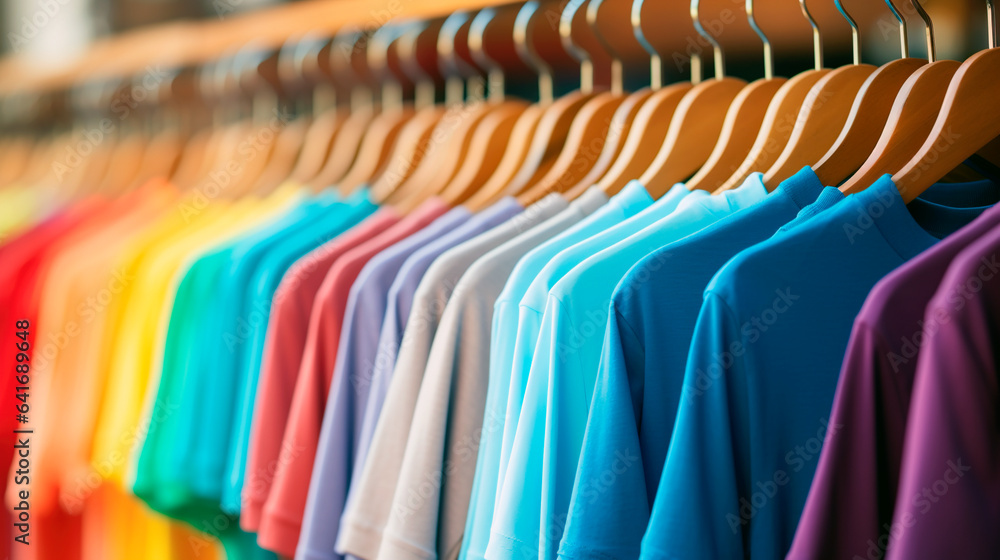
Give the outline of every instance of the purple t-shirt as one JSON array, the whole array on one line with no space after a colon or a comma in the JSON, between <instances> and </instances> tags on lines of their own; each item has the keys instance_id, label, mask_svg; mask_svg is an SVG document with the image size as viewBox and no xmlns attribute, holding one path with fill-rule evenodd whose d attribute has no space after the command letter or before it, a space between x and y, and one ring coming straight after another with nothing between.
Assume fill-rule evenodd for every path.
<instances>
[{"instance_id":1,"label":"purple t-shirt","mask_svg":"<svg viewBox=\"0 0 1000 560\"><path fill-rule=\"evenodd\" d=\"M788 558L797 559L870 557L881 558L887 547L895 502L912 388L921 344L925 338L921 328L924 310L956 255L1000 223L1000 208L992 208L969 224L883 278L871 291L854 323L846 356L842 367L830 422L843 427L843 437L831 438L823 448L816 473Z\"/></svg>"},{"instance_id":2,"label":"purple t-shirt","mask_svg":"<svg viewBox=\"0 0 1000 560\"><path fill-rule=\"evenodd\" d=\"M951 558L974 559L998 558L1000 547L1000 469L996 468L999 436L1000 392L998 388L1000 351L1000 227L995 229L957 255L924 313L924 342L919 356L909 416L899 486L887 559L894 560L917 558Z\"/></svg>"}]
</instances>

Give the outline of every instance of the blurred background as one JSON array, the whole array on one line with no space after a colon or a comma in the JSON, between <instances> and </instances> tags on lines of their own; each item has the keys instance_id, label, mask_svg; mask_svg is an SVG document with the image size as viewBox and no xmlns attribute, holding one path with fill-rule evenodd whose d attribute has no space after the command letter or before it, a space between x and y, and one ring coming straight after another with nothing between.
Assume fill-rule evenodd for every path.
<instances>
[{"instance_id":1,"label":"blurred background","mask_svg":"<svg viewBox=\"0 0 1000 560\"><path fill-rule=\"evenodd\" d=\"M491 0L1 0L0 27L5 33L0 45L0 128L11 128L30 112L37 116L54 113L51 103L36 103L37 97L111 79L148 74L148 68L197 68L250 45L273 52L306 32L327 36L347 24L371 31L392 19L442 17L457 9L477 9L504 3ZM712 73L711 47L694 30L688 0L645 0L641 10L643 33L662 55L664 82L690 79L691 54L704 55L706 77ZM700 20L708 33L715 37L724 49L727 74L753 81L763 75L763 53L760 39L751 28L745 14L745 0L702 0ZM776 75L792 76L813 66L813 33L798 0L754 0L757 23L772 43ZM925 0L919 3L932 21L938 58L961 60L987 46L987 2L983 0ZM901 56L899 24L885 0L842 0L842 7L858 24L862 62L881 64ZM818 24L827 68L852 63L851 27L832 0L807 0L806 4ZM650 58L633 35L627 15L631 0L613 0L627 5L619 21L608 23L606 31L624 36L617 44L624 63L624 83L631 91L649 84ZM926 58L925 27L913 0L893 0L893 4L908 25L909 56ZM563 53L565 63L555 65L557 94L579 86L579 68ZM525 71L508 74L508 92L530 98L538 91L534 76Z\"/></svg>"},{"instance_id":2,"label":"blurred background","mask_svg":"<svg viewBox=\"0 0 1000 560\"><path fill-rule=\"evenodd\" d=\"M68 64L95 41L118 33L173 21L223 19L288 3L304 3L291 0L3 0L0 21L5 40L0 43L0 54L24 54L33 64L55 66ZM924 0L921 4L933 20L940 58L962 58L982 47L986 39L985 0ZM773 41L779 69L788 64L793 66L810 59L811 40L808 25L801 16L798 0L756 0L757 17L761 27ZM843 6L857 21L862 31L863 57L866 62L879 63L898 55L895 22L883 0L843 0ZM744 62L744 47L751 47L756 40L742 14L743 0L705 0L701 2L702 19L706 24L714 20L722 21L724 11L736 12L735 19L719 36L736 71ZM849 28L836 11L833 0L808 0L807 5L819 23L831 64L850 57ZM912 56L923 56L922 24L910 0L895 0L896 7L910 21ZM677 8L678 20L661 22L663 33L682 37L689 33L690 21L686 20L688 4L685 0L653 0ZM373 12L387 0L371 0ZM334 11L339 0L324 0Z\"/></svg>"}]
</instances>

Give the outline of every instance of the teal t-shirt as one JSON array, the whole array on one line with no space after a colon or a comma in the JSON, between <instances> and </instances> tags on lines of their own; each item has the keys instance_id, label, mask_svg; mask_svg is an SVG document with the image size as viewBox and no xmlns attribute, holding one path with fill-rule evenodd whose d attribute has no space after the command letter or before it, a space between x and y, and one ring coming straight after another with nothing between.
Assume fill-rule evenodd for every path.
<instances>
[{"instance_id":1,"label":"teal t-shirt","mask_svg":"<svg viewBox=\"0 0 1000 560\"><path fill-rule=\"evenodd\" d=\"M555 559L564 528L598 363L610 299L616 285L634 264L651 251L696 232L733 213L763 200L768 193L761 182L752 180L717 197L701 191L686 195L674 212L623 240L589 257L560 279L549 292L535 351L533 355L509 462L498 500L487 553L490 558L518 558L533 547L539 558Z\"/></svg>"}]
</instances>

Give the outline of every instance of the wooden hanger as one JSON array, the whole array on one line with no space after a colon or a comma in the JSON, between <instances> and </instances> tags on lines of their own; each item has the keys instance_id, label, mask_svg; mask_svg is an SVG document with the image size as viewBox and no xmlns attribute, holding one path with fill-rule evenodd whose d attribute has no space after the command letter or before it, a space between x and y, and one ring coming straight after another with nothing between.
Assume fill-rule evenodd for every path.
<instances>
[{"instance_id":1,"label":"wooden hanger","mask_svg":"<svg viewBox=\"0 0 1000 560\"><path fill-rule=\"evenodd\" d=\"M776 161L764 173L763 183L770 190L805 166L817 163L834 144L846 122L858 93L875 70L874 66L859 63L860 43L856 26L843 9L839 0L835 0L838 8L852 26L854 57L854 65L833 70L814 85L803 104L788 142ZM804 9L805 0L801 0Z\"/></svg>"},{"instance_id":2,"label":"wooden hanger","mask_svg":"<svg viewBox=\"0 0 1000 560\"><path fill-rule=\"evenodd\" d=\"M539 103L543 109L527 143L527 150L521 159L517 145L518 137L512 138L509 144L515 151L504 157L500 164L501 168L483 187L483 195L470 200L470 204L479 205L485 200L494 199L500 196L516 196L535 185L551 168L566 142L570 128L581 108L593 97L595 93L576 90L554 100L553 95L553 66L564 68L571 67L574 63L562 46L562 34L549 23L561 19L563 10L558 4L548 3L541 5L536 0L531 0L523 5L517 16L514 36L518 54L522 60L535 70L539 78ZM521 126L515 126L515 133L528 131L531 127L530 121ZM518 160L520 164L514 174L507 180L503 181L510 169Z\"/></svg>"},{"instance_id":3,"label":"wooden hanger","mask_svg":"<svg viewBox=\"0 0 1000 560\"><path fill-rule=\"evenodd\" d=\"M372 91L368 86L372 81L367 70L367 34L356 28L348 28L338 31L334 38L332 47L329 51L329 61L332 72L351 92L349 101L350 113L338 129L338 133L333 140L328 159L321 170L307 185L314 190L319 190L335 184L347 173L354 161L365 133L378 111Z\"/></svg>"},{"instance_id":4,"label":"wooden hanger","mask_svg":"<svg viewBox=\"0 0 1000 560\"><path fill-rule=\"evenodd\" d=\"M1000 106L995 101L995 93L1000 87L1000 48L997 48L995 15L992 2L988 0L989 48L974 55L964 62L956 72L950 83L939 114L930 133L916 154L892 177L906 203L910 202L964 161L986 147L996 165L998 139L1000 135Z\"/></svg>"},{"instance_id":5,"label":"wooden hanger","mask_svg":"<svg viewBox=\"0 0 1000 560\"><path fill-rule=\"evenodd\" d=\"M624 68L622 62L623 57L640 58L645 52L633 33L630 14L632 4L631 0L592 0L587 7L587 20L604 49L611 55L612 92L622 88ZM604 143L591 168L577 183L564 191L567 199L574 199L593 186L605 176L621 155L630 132L642 107L654 95L651 87L641 89L625 97L612 117ZM652 68L648 78L651 84Z\"/></svg>"},{"instance_id":6,"label":"wooden hanger","mask_svg":"<svg viewBox=\"0 0 1000 560\"><path fill-rule=\"evenodd\" d=\"M380 27L372 36L367 47L368 69L381 85L382 99L382 113L372 121L369 129L365 134L354 162L350 169L337 184L341 194L346 196L360 186L373 180L386 165L401 131L409 120L421 109L433 103L433 82L426 82L420 75L415 79L403 71L408 64L417 65L417 41L434 41L442 26L442 19L433 21L407 22ZM413 104L403 102L404 95L410 91L415 91ZM426 86L430 86L429 100Z\"/></svg>"},{"instance_id":7,"label":"wooden hanger","mask_svg":"<svg viewBox=\"0 0 1000 560\"><path fill-rule=\"evenodd\" d=\"M738 170L741 164L749 154L763 123L772 100L787 80L773 77L773 62L770 42L757 24L754 15L753 0L746 0L746 11L748 22L761 39L764 53L765 78L749 83L735 98L726 115L721 134L709 158L697 173L686 183L686 187L691 190L697 189L714 191Z\"/></svg>"},{"instance_id":8,"label":"wooden hanger","mask_svg":"<svg viewBox=\"0 0 1000 560\"><path fill-rule=\"evenodd\" d=\"M552 166L538 182L517 197L526 206L553 192L563 192L578 183L595 164L608 136L612 120L625 100L622 90L621 61L608 54L607 44L599 38L594 18L588 18L589 5L600 0L575 0L569 2L561 15L560 33L567 50L581 63L581 91L593 91L595 87L595 70L604 70L610 83L610 91L599 92L581 108L570 127L564 145Z\"/></svg>"},{"instance_id":9,"label":"wooden hanger","mask_svg":"<svg viewBox=\"0 0 1000 560\"><path fill-rule=\"evenodd\" d=\"M350 113L345 103L338 107L338 101L349 97L349 91L334 80L330 60L330 51L333 46L332 37L321 36L314 39L305 41L305 46L300 59L301 73L309 82L312 93L311 108L313 120L306 134L300 155L290 175L290 180L302 184L309 184L318 174L329 157L336 137Z\"/></svg>"},{"instance_id":10,"label":"wooden hanger","mask_svg":"<svg viewBox=\"0 0 1000 560\"><path fill-rule=\"evenodd\" d=\"M731 177L722 183L715 193L723 192L740 186L751 173L770 168L786 148L807 98L815 85L832 71L823 67L823 46L819 27L809 11L805 0L799 0L800 10L812 29L813 41L814 69L803 72L789 79L777 92L769 105L761 128L749 153Z\"/></svg>"},{"instance_id":11,"label":"wooden hanger","mask_svg":"<svg viewBox=\"0 0 1000 560\"><path fill-rule=\"evenodd\" d=\"M655 199L663 196L673 185L690 177L705 163L713 150L725 120L726 113L739 93L747 85L743 80L725 77L723 54L720 44L705 31L699 19L699 0L691 0L692 21L697 32L712 45L715 62L715 79L699 83L701 79L701 59L696 55L691 59L692 81L697 84L685 94L673 115L663 144L650 165L638 179Z\"/></svg>"},{"instance_id":12,"label":"wooden hanger","mask_svg":"<svg viewBox=\"0 0 1000 560\"><path fill-rule=\"evenodd\" d=\"M448 200L459 201L472 210L479 210L491 204L502 196L510 180L523 165L534 133L545 109L541 104L535 103L524 108L505 137L503 149L489 152L482 167L467 164L458 173L444 195ZM532 70L520 57L515 28L521 8L515 4L481 9L473 19L468 31L467 49L469 65L486 72L486 89L490 98L505 99L506 77L508 72L515 75L526 75Z\"/></svg>"},{"instance_id":13,"label":"wooden hanger","mask_svg":"<svg viewBox=\"0 0 1000 560\"><path fill-rule=\"evenodd\" d=\"M548 108L537 129L537 134L525 160L526 164L506 187L511 190L519 185L518 176L526 176L532 170L537 171L541 160L547 159L548 154L555 151L555 142L561 147L563 138L558 137L568 128L568 122L563 123L557 120L570 121L586 98L580 98L579 104L573 103L568 110L561 104L553 104ZM541 27L532 23L540 19L537 3L529 2L522 7L515 19L515 43L518 48L517 53L527 62L533 65L539 70L539 74L551 76L549 67L537 53L534 33ZM461 133L452 135L448 142L454 147L441 149L438 153L466 153L471 139L470 132L475 129L488 112L511 102L505 101L500 105L482 104L482 109L474 105L464 110L470 115L460 120ZM432 183L421 190L416 190L416 196L411 196L407 204L411 206L415 202L423 199L430 193L440 193L435 187L444 187L439 183ZM417 185L428 180L415 173L410 182ZM540 83L543 87L542 104L552 97L544 91L545 80L541 78ZM435 164L431 164L426 167L425 177L431 178ZM438 180L442 177L452 178L454 173L435 175ZM545 124L546 117L555 117L551 126ZM546 5L546 13L554 14L552 6ZM518 110L523 111L525 106L517 102ZM548 151L538 149L544 143ZM445 169L450 171L452 167L445 163ZM441 144L434 144L431 149L441 147ZM563 51L562 56L567 57Z\"/></svg>"},{"instance_id":14,"label":"wooden hanger","mask_svg":"<svg viewBox=\"0 0 1000 560\"><path fill-rule=\"evenodd\" d=\"M492 9L485 9L463 22L451 39L443 32L440 41L453 41L455 56L450 58L453 74L467 76L470 91L483 89L488 85L483 80L483 71L489 77L487 101L495 104L505 101L505 86L504 69L498 60L486 52L487 41L497 40L509 47L508 52L494 55L508 60L517 59L512 39L516 10L505 8L502 13ZM455 205L464 203L478 192L494 173L507 151L513 132L530 106L526 103L521 103L504 110L495 110L485 118L474 134L468 153L455 176L441 194L447 203Z\"/></svg>"},{"instance_id":15,"label":"wooden hanger","mask_svg":"<svg viewBox=\"0 0 1000 560\"><path fill-rule=\"evenodd\" d=\"M301 53L309 47L300 48L300 43L309 39L297 35L284 43L277 52L265 59L258 67L258 72L263 80L276 95L275 117L281 118L280 125L269 160L251 190L262 195L269 193L291 177L305 144L305 140L312 123L308 112L302 110L301 100L306 80L302 72Z\"/></svg>"},{"instance_id":16,"label":"wooden hanger","mask_svg":"<svg viewBox=\"0 0 1000 560\"><path fill-rule=\"evenodd\" d=\"M892 173L902 168L917 152L930 134L939 113L951 81L961 64L950 60L935 60L935 52L932 22L920 5L914 1L915 7L925 23L928 58L929 63L918 69L906 81L895 99L886 124L876 144L865 162L839 189L845 194L852 194L865 189L886 173Z\"/></svg>"},{"instance_id":17,"label":"wooden hanger","mask_svg":"<svg viewBox=\"0 0 1000 560\"><path fill-rule=\"evenodd\" d=\"M388 200L405 211L414 208L429 197L443 194L465 163L482 156L481 152L491 146L493 150L499 149L498 142L505 141L505 137L494 138L496 128L504 129L504 122L513 122L526 105L520 102L499 100L494 102L483 101L481 93L470 97L468 103L463 103L456 83L453 79L446 91L447 112L436 126L424 157L411 176L400 185ZM453 77L459 77L461 72L470 72L455 46L457 42L468 42L468 33L473 20L466 12L449 16L447 23L435 37L434 43L427 46L426 53L435 55L441 67Z\"/></svg>"},{"instance_id":18,"label":"wooden hanger","mask_svg":"<svg viewBox=\"0 0 1000 560\"><path fill-rule=\"evenodd\" d=\"M863 84L855 99L846 123L832 146L813 168L823 185L839 185L865 163L877 142L891 111L893 103L904 83L917 70L927 63L923 59L907 58L905 21L898 13L890 0L885 0L899 22L902 41L901 59L892 61L876 69ZM855 21L843 13L851 23L853 32L857 33Z\"/></svg>"},{"instance_id":19,"label":"wooden hanger","mask_svg":"<svg viewBox=\"0 0 1000 560\"><path fill-rule=\"evenodd\" d=\"M641 106L626 137L620 153L606 173L596 182L596 186L610 196L620 191L629 181L638 177L652 164L665 140L671 119L684 96L694 85L689 82L682 82L662 87L662 53L669 52L669 47L659 43L662 38L661 34L643 32L643 23L663 21L671 16L668 4L635 0L632 5L632 34L650 57L650 81L653 92L649 99Z\"/></svg>"}]
</instances>

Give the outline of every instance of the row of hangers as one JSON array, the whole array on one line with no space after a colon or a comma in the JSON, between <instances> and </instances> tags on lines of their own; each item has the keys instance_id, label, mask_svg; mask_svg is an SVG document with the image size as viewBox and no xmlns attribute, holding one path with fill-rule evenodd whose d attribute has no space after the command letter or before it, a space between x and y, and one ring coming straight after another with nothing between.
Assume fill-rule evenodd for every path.
<instances>
[{"instance_id":1,"label":"row of hangers","mask_svg":"<svg viewBox=\"0 0 1000 560\"><path fill-rule=\"evenodd\" d=\"M932 22L917 0L910 1L926 26L927 60L907 57L907 23L891 0L884 1L900 25L901 57L879 67L860 63L859 28L839 0L833 2L852 29L853 65L824 69L821 33L804 0L798 2L813 31L814 68L787 79L774 76L770 43L754 18L754 0L746 0L746 16L764 46L764 78L749 83L726 75L724 49L701 25L698 0L689 3L693 27L712 48L715 76L704 80L701 55L691 56L691 81L662 85L662 55L649 42L640 23L664 7L641 0L572 0L562 4L534 1L453 14L438 20L389 22L371 33L358 29L344 29L329 39L303 35L272 54L249 45L216 63L74 90L68 100L93 116L75 120L73 129L39 138L21 135L0 139L0 184L54 185L60 196L70 197L94 191L115 195L162 175L183 189L216 191L225 196L266 195L288 179L318 190L334 184L343 195L369 184L374 200L408 210L434 195L478 210L509 194L527 205L554 191L573 198L594 184L612 196L631 179L639 179L655 198L683 180L689 188L719 192L737 187L751 172L760 171L769 190L808 164L826 185L838 185L846 193L858 192L889 172L908 202L942 178L968 176L964 166L993 169L1000 160L1000 104L993 102L1000 87L1000 61L992 0L986 0L990 47L961 62L935 59ZM650 56L650 87L624 93L619 38L625 26ZM530 71L537 75L537 103L506 96L506 81ZM569 67L579 70L579 88L555 96L554 76ZM212 121L210 127L193 125L198 118Z\"/></svg>"}]
</instances>

